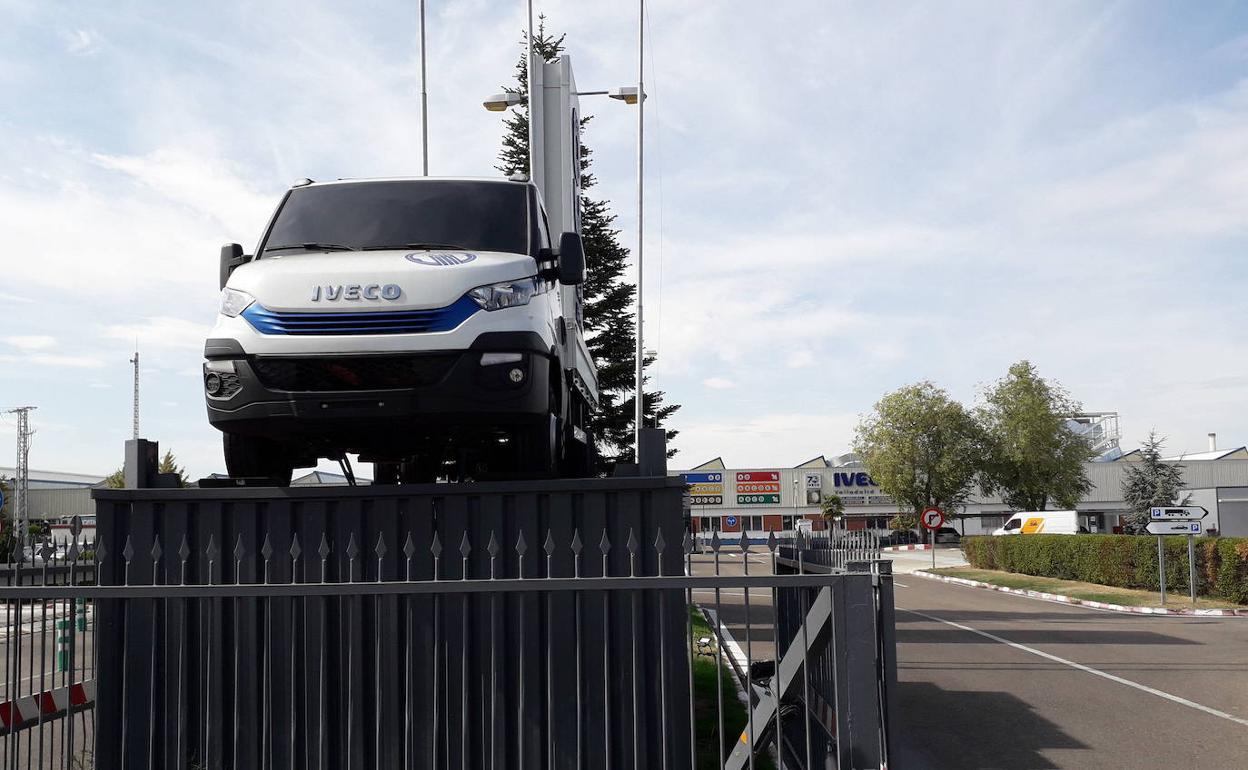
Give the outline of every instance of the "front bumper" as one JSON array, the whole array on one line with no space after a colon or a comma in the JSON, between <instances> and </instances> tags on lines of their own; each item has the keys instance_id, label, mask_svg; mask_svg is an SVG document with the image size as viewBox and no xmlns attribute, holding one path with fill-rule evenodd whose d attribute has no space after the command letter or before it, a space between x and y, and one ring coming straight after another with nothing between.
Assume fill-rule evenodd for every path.
<instances>
[{"instance_id":1,"label":"front bumper","mask_svg":"<svg viewBox=\"0 0 1248 770\"><path fill-rule=\"evenodd\" d=\"M258 356L247 354L236 340L211 339L206 343L204 373L209 423L223 431L354 452L400 452L423 438L473 431L493 432L537 424L547 418L552 353L537 334L528 333L494 333L481 335L469 350L305 356ZM483 353L519 354L521 361L482 366ZM511 370L519 369L523 375L519 383L512 380ZM207 393L209 383L219 389L216 397Z\"/></svg>"}]
</instances>

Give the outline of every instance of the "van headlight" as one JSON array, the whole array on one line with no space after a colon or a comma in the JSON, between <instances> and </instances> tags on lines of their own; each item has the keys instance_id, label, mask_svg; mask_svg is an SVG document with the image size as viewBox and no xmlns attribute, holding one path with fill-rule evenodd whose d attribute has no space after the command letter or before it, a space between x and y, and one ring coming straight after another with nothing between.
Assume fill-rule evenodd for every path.
<instances>
[{"instance_id":1,"label":"van headlight","mask_svg":"<svg viewBox=\"0 0 1248 770\"><path fill-rule=\"evenodd\" d=\"M469 291L468 295L483 309L490 311L527 305L533 297L546 291L546 283L532 277L519 280L503 282L475 288Z\"/></svg>"},{"instance_id":2,"label":"van headlight","mask_svg":"<svg viewBox=\"0 0 1248 770\"><path fill-rule=\"evenodd\" d=\"M222 290L220 306L220 313L228 317L236 317L255 301L254 297L247 293L226 287Z\"/></svg>"}]
</instances>

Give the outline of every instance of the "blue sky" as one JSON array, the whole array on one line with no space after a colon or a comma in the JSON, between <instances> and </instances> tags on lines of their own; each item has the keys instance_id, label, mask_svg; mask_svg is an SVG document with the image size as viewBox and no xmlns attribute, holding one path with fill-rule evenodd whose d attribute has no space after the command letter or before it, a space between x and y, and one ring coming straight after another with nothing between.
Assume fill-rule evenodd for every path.
<instances>
[{"instance_id":1,"label":"blue sky","mask_svg":"<svg viewBox=\"0 0 1248 770\"><path fill-rule=\"evenodd\" d=\"M1127 448L1156 427L1174 452L1202 450L1210 430L1226 445L1248 442L1248 361L1243 320L1248 236L1248 7L1238 3L652 3L648 46L647 337L661 355L654 376L682 408L675 421L682 467L722 454L730 466L775 466L846 451L856 421L884 391L929 378L968 403L1015 360L1028 357L1092 410L1119 410ZM130 422L130 351L137 337L143 353L144 434L173 449L197 476L221 469L219 439L204 417L198 378L202 341L215 313L217 248L225 241L253 244L282 191L295 179L419 173L419 58L415 2L54 3L0 0L0 229L5 239L0 338L0 405L37 404L32 467L104 473L119 465ZM523 2L429 1L431 166L434 174L492 174L502 123L479 102L511 78L523 26ZM612 88L635 80L635 18L625 4L536 2L567 40L582 89ZM599 194L614 201L626 243L633 244L634 112L618 102L586 100ZM0 424L0 447L11 446L12 421Z\"/></svg>"}]
</instances>

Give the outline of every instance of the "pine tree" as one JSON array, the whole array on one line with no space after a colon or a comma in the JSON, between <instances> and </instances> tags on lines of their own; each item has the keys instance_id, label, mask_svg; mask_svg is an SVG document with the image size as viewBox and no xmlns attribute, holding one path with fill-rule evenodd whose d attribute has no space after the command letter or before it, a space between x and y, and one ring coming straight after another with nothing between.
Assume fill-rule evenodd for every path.
<instances>
[{"instance_id":1,"label":"pine tree","mask_svg":"<svg viewBox=\"0 0 1248 770\"><path fill-rule=\"evenodd\" d=\"M593 199L585 193L596 184L590 169L592 152L583 140L580 157L582 196L582 236L586 260L584 321L588 346L598 366L600 410L590 419L590 430L598 442L605 472L615 462L634 462L633 431L636 347L634 304L637 286L624 280L629 251L620 244L609 201ZM522 106L508 114L497 168L505 174L529 172L527 85L527 57L523 51L516 67L517 87L504 86L504 90L526 99ZM679 405L664 404L665 393L647 390L642 403L647 426L663 426L666 420L679 409ZM564 50L565 35L548 35L543 14L535 32L532 50L546 61L554 61ZM581 123L583 131L592 118L583 116ZM642 362L647 367L655 360L648 356ZM678 431L667 430L669 443ZM524 51L527 35L520 41Z\"/></svg>"},{"instance_id":2,"label":"pine tree","mask_svg":"<svg viewBox=\"0 0 1248 770\"><path fill-rule=\"evenodd\" d=\"M1150 520L1150 509L1155 506L1187 505L1190 501L1190 495L1180 496L1183 485L1183 465L1176 463L1166 463L1161 460L1164 437L1157 436L1155 430L1151 432L1141 447L1139 461L1129 463L1122 482L1122 496L1132 512L1125 517L1126 528L1133 533L1143 532Z\"/></svg>"}]
</instances>

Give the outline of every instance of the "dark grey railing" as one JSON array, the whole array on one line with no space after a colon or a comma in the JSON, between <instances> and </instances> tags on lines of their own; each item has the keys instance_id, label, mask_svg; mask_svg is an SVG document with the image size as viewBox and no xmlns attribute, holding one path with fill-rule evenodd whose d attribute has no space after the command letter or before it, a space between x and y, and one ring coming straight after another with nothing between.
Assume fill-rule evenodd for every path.
<instances>
[{"instance_id":1,"label":"dark grey railing","mask_svg":"<svg viewBox=\"0 0 1248 770\"><path fill-rule=\"evenodd\" d=\"M864 564L834 573L787 569L775 542L753 550L771 564L731 575L695 562L692 539L680 530L679 489L634 479L559 485L504 484L345 490L145 491L100 495L99 585L0 585L0 602L9 609L4 658L24 660L12 640L25 636L13 621L15 607L86 607L90 631L77 633L70 684L92 683L95 709L84 703L0 737L3 768L409 768L691 768L715 753L724 762L740 742L724 718L722 680L710 719L717 729L708 746L694 724L711 700L694 692L694 661L699 645L688 609L712 591L744 594L748 623L773 640L784 659L774 675L753 675L748 629L745 691L775 686L778 715L745 724L746 767L784 738L783 767L849 766L850 757L886 756L882 703L852 689L815 700L791 684L799 678L819 696L829 676L820 660L843 658L837 687L853 667L881 671L882 646L854 647L827 631L826 597L876 639L891 631L891 582ZM836 731L838 714L864 725L872 708L879 742L874 754L842 752L819 734ZM721 628L709 646L716 669L727 669ZM888 614L876 594L888 583Z\"/></svg>"}]
</instances>

